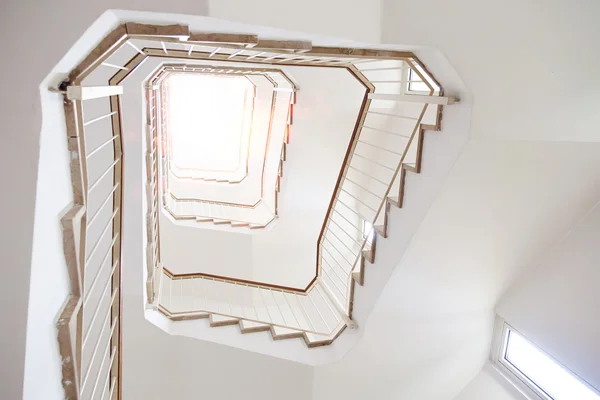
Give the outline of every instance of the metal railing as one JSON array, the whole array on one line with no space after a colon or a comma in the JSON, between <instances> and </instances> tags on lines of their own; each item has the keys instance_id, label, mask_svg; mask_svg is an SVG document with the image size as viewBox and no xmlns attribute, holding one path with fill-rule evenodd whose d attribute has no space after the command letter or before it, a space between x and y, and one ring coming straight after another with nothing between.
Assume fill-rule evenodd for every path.
<instances>
[{"instance_id":1,"label":"metal railing","mask_svg":"<svg viewBox=\"0 0 600 400\"><path fill-rule=\"evenodd\" d=\"M318 284L306 295L275 288L269 288L243 283L235 283L222 279L202 277L176 278L163 270L158 305L171 318L214 316L214 315L286 329L327 337L333 334L341 327L346 325L346 320L343 314L332 305L324 288Z\"/></svg>"},{"instance_id":2,"label":"metal railing","mask_svg":"<svg viewBox=\"0 0 600 400\"><path fill-rule=\"evenodd\" d=\"M72 363L66 371L63 364L63 384L67 397L85 399L116 399L120 392L121 297L121 237L122 149L120 103L121 88L117 86L95 87L69 86L66 91L65 110L71 155L71 167L76 213L71 215L71 222L78 225L77 229L70 229L65 237L65 252L72 278L72 293L74 304L69 315L62 314L59 323L59 341L71 343L70 349L61 346L62 359ZM69 253L76 256L78 262L69 262ZM64 350L71 355L65 358Z\"/></svg>"},{"instance_id":3,"label":"metal railing","mask_svg":"<svg viewBox=\"0 0 600 400\"><path fill-rule=\"evenodd\" d=\"M81 82L101 65L118 71L108 83L116 86L149 56L204 59L225 63L240 62L279 65L305 65L347 69L363 82L367 89L353 139L318 242L317 276L305 290L281 289L274 285L245 283L238 280L203 276L183 278L168 273L160 263L159 226L160 198L159 153L166 144L158 134L158 118L151 118L158 108L155 80L149 84L147 108L146 164L147 172L147 296L149 301L171 317L199 317L205 314L265 325L282 332L299 332L318 344L330 341L346 326L352 327L353 277L362 267L363 251L369 248L370 231L382 222L385 199L398 188L394 186L402 166L412 163L422 124L439 118L437 110L452 99L442 97L441 88L410 53L364 49L310 48L305 42L263 41L259 43L228 43L231 35L215 34L205 43L201 34L180 33L190 39L188 50L181 50L181 44L175 36L161 43L162 50L137 44L135 55L123 67L115 68L110 57L126 43L143 37L146 42L160 43L148 36L143 25L128 24L119 27L100 43L97 50L71 72L65 107L75 205L62 221L65 232L65 251L71 279L72 293L59 319L59 342L62 356L65 393L72 398L115 398L120 395L121 275L121 220L122 162L120 86L84 87ZM398 71L395 77L381 77L382 71ZM161 27L152 27L153 35L160 36Z\"/></svg>"},{"instance_id":4,"label":"metal railing","mask_svg":"<svg viewBox=\"0 0 600 400\"><path fill-rule=\"evenodd\" d=\"M403 163L413 162L406 157L413 156L419 130L428 109L428 97L439 95L440 88L424 75L424 71L417 68L414 59L393 61L388 60L357 64L358 71L366 77L373 86L370 92L365 98L364 111L358 122L356 135L344 166L319 240L318 265L320 277L333 294L340 307L350 316L352 311L352 287L354 283L353 274L359 273L363 265L364 251L368 251L375 226L383 224L383 211ZM409 76L419 76L418 81L429 88L428 92L412 99L419 102L408 102L405 96L416 96L409 89ZM380 94L395 96L384 100L376 98Z\"/></svg>"},{"instance_id":5,"label":"metal railing","mask_svg":"<svg viewBox=\"0 0 600 400\"><path fill-rule=\"evenodd\" d=\"M149 119L155 122L154 126L148 125L148 129L156 129L163 150L146 161L154 163L160 162L157 166L164 184L162 201L165 208L175 219L195 219L199 221L206 221L211 220L229 222L233 225L248 226L255 228L265 227L277 217L277 198L280 187L279 183L287 138L291 106L292 102L295 98L294 92L295 88L287 77L277 70L259 69L240 69L198 68L178 66L176 72L185 67L188 73L195 73L197 68L201 73L227 73L239 75L248 74L265 76L273 85L272 100L268 128L265 152L262 160L261 199L253 205L244 205L235 203L193 198L180 199L169 192L170 182L176 175L173 170L170 136L167 131L165 109L160 103L164 101L164 93L156 83L152 84L153 91L157 91L163 95L152 94L156 107L148 111L153 113ZM272 133L274 119L284 121L281 134ZM164 71L171 71L175 67L167 67L156 76L157 81L162 82L165 78ZM271 141L271 135L282 138L281 140Z\"/></svg>"}]
</instances>

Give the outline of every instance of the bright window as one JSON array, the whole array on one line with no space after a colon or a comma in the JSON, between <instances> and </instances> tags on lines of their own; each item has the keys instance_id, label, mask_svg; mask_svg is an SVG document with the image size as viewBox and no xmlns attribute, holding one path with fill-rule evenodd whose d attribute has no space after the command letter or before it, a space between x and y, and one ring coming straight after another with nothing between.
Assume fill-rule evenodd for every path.
<instances>
[{"instance_id":1,"label":"bright window","mask_svg":"<svg viewBox=\"0 0 600 400\"><path fill-rule=\"evenodd\" d=\"M171 75L166 82L166 111L167 129L171 137L172 160L176 167L204 171L235 171L246 163L247 151L252 114L253 86L244 76L232 76L185 73Z\"/></svg>"},{"instance_id":2,"label":"bright window","mask_svg":"<svg viewBox=\"0 0 600 400\"><path fill-rule=\"evenodd\" d=\"M524 384L534 393L544 400L600 400L600 395L568 370L534 344L525 338L509 326L504 324L502 347L497 361L514 377Z\"/></svg>"}]
</instances>

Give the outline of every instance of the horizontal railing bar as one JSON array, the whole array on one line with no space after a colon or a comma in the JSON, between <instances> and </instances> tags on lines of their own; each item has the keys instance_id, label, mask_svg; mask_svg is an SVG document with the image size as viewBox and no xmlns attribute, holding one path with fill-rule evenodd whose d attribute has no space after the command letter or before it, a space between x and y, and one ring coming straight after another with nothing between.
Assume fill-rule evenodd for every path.
<instances>
[{"instance_id":1,"label":"horizontal railing bar","mask_svg":"<svg viewBox=\"0 0 600 400\"><path fill-rule=\"evenodd\" d=\"M397 67L386 67L376 68L372 68L358 69L362 72L374 71L391 70L401 70L410 69L410 67L408 66L401 66Z\"/></svg>"},{"instance_id":2,"label":"horizontal railing bar","mask_svg":"<svg viewBox=\"0 0 600 400\"><path fill-rule=\"evenodd\" d=\"M319 283L320 284L316 286L316 289L319 294L321 298L327 305L330 311L334 316L338 324L339 323L343 320L340 319L340 312L338 311L338 307L334 306L335 310L331 307L332 302L334 305L336 300L333 297L331 292L329 290L329 293L324 296L319 286L324 286L324 281L320 281ZM325 288L327 293L328 289L326 288ZM328 299L325 298L327 297Z\"/></svg>"},{"instance_id":3,"label":"horizontal railing bar","mask_svg":"<svg viewBox=\"0 0 600 400\"><path fill-rule=\"evenodd\" d=\"M398 153L398 152L387 149L380 146L374 145L370 143L366 142L363 141L359 139L357 142L373 147L396 155L402 156L402 153Z\"/></svg>"},{"instance_id":4,"label":"horizontal railing bar","mask_svg":"<svg viewBox=\"0 0 600 400\"><path fill-rule=\"evenodd\" d=\"M102 394L101 395L100 399L103 400L105 399L105 395L106 391L111 385L111 382L110 375L103 386ZM116 375L112 380L114 382L116 379ZM109 400L113 400L112 397L109 397Z\"/></svg>"},{"instance_id":5,"label":"horizontal railing bar","mask_svg":"<svg viewBox=\"0 0 600 400\"><path fill-rule=\"evenodd\" d=\"M419 118L415 117L404 116L395 114L384 113L376 111L368 111L368 114L373 114L385 116L393 117L411 120L419 120Z\"/></svg>"},{"instance_id":6,"label":"horizontal railing bar","mask_svg":"<svg viewBox=\"0 0 600 400\"><path fill-rule=\"evenodd\" d=\"M346 261L347 261L351 268L347 271L337 260L333 254L323 245L320 246L331 256L334 261L344 272L349 273L351 272L352 266L350 262L346 260L342 255L342 258ZM325 260L326 260L324 257L322 258Z\"/></svg>"},{"instance_id":7,"label":"horizontal railing bar","mask_svg":"<svg viewBox=\"0 0 600 400\"><path fill-rule=\"evenodd\" d=\"M331 332L331 328L330 328L322 314L320 309L316 306L316 304L310 295L309 296L308 295L309 299L310 300L317 311L318 314L324 323L326 328L329 332Z\"/></svg>"},{"instance_id":8,"label":"horizontal railing bar","mask_svg":"<svg viewBox=\"0 0 600 400\"><path fill-rule=\"evenodd\" d=\"M90 360L82 381L81 392L83 392L85 388L88 379L90 375L91 368L99 347L108 319L106 318L102 328L99 335ZM111 338L114 332L118 320L118 316L115 316L111 323L111 332L108 338ZM108 312L106 317L108 317L112 313ZM111 340L108 340L109 345ZM110 348L110 345L106 347ZM82 349L84 346L82 344Z\"/></svg>"},{"instance_id":9,"label":"horizontal railing bar","mask_svg":"<svg viewBox=\"0 0 600 400\"><path fill-rule=\"evenodd\" d=\"M296 318L296 314L292 308L290 303L285 294L283 294L283 297L297 325L300 330L301 328L302 330L301 325L297 317Z\"/></svg>"},{"instance_id":10,"label":"horizontal railing bar","mask_svg":"<svg viewBox=\"0 0 600 400\"><path fill-rule=\"evenodd\" d=\"M94 310L93 316L87 329L83 337L82 348L84 348L89 338L96 319L99 313L103 298L104 294L107 292L110 285L109 285L104 288L101 294L101 296ZM111 308L117 295L118 291L115 291L111 297L111 300L109 304L109 309ZM109 311L103 323L105 325L109 315L110 315L110 311Z\"/></svg>"},{"instance_id":11,"label":"horizontal railing bar","mask_svg":"<svg viewBox=\"0 0 600 400\"><path fill-rule=\"evenodd\" d=\"M351 180L350 178L346 177L345 179L350 182L361 188L363 190L374 196L378 199L381 200L382 198L381 196L373 192L359 184Z\"/></svg>"},{"instance_id":12,"label":"horizontal railing bar","mask_svg":"<svg viewBox=\"0 0 600 400\"><path fill-rule=\"evenodd\" d=\"M409 102L429 104L444 105L449 105L459 102L456 98L451 97L435 96L428 95L408 94L395 94L373 93L368 94L368 98L374 100L386 100L402 102Z\"/></svg>"},{"instance_id":13,"label":"horizontal railing bar","mask_svg":"<svg viewBox=\"0 0 600 400\"><path fill-rule=\"evenodd\" d=\"M95 395L98 385L100 381L100 374L104 366L104 363L108 354L108 350L112 347L108 346L107 347L106 351L105 349L105 353L103 356L102 362L98 371L95 382L90 399L95 399ZM112 348L109 364L107 365L111 366L113 364L115 355L117 354L117 345L113 345ZM111 371L110 367L107 372L107 381L109 381L110 375L110 369ZM101 400L105 400L102 397Z\"/></svg>"},{"instance_id":14,"label":"horizontal railing bar","mask_svg":"<svg viewBox=\"0 0 600 400\"><path fill-rule=\"evenodd\" d=\"M383 164L376 161L371 160L371 159L359 154L355 152L352 155L353 157L356 156L374 164L378 165L387 169L391 171L395 171L395 169Z\"/></svg>"},{"instance_id":15,"label":"horizontal railing bar","mask_svg":"<svg viewBox=\"0 0 600 400\"><path fill-rule=\"evenodd\" d=\"M341 217L358 231L362 233L362 229L358 227L353 223L346 218L345 216L335 209L335 207L334 205L333 212L334 212L341 216Z\"/></svg>"},{"instance_id":16,"label":"horizontal railing bar","mask_svg":"<svg viewBox=\"0 0 600 400\"><path fill-rule=\"evenodd\" d=\"M371 210L375 212L378 212L366 203L350 193L346 190L342 188L339 189L344 192L357 201L365 206Z\"/></svg>"},{"instance_id":17,"label":"horizontal railing bar","mask_svg":"<svg viewBox=\"0 0 600 400\"><path fill-rule=\"evenodd\" d=\"M119 138L119 135L115 135L108 140L106 141L91 152L90 153L86 155L86 159L88 159L99 151L106 146L111 143L118 138Z\"/></svg>"},{"instance_id":18,"label":"horizontal railing bar","mask_svg":"<svg viewBox=\"0 0 600 400\"><path fill-rule=\"evenodd\" d=\"M99 178L90 186L88 190L88 195L99 183L112 169L121 159L120 157L113 162Z\"/></svg>"},{"instance_id":19,"label":"horizontal railing bar","mask_svg":"<svg viewBox=\"0 0 600 400\"><path fill-rule=\"evenodd\" d=\"M367 172L362 171L351 165L349 165L349 169L350 168L369 177L370 178L387 186L389 184L371 175L366 173Z\"/></svg>"},{"instance_id":20,"label":"horizontal railing bar","mask_svg":"<svg viewBox=\"0 0 600 400\"><path fill-rule=\"evenodd\" d=\"M401 137L406 138L410 138L410 135L404 135L397 133L381 129L378 128L374 128L366 125L362 125L362 128L366 128L372 130L384 133Z\"/></svg>"},{"instance_id":21,"label":"horizontal railing bar","mask_svg":"<svg viewBox=\"0 0 600 400\"><path fill-rule=\"evenodd\" d=\"M112 254L112 250L119 236L118 232L114 237L113 239L110 247L106 253L97 271L88 291L84 296L84 308L89 298L89 293L91 293L95 287L96 284L99 278L101 272L103 268L102 267L108 258L108 256Z\"/></svg>"},{"instance_id":22,"label":"horizontal railing bar","mask_svg":"<svg viewBox=\"0 0 600 400\"><path fill-rule=\"evenodd\" d=\"M110 219L103 229L97 241L94 245L88 256L86 257L85 262L84 268L85 268L93 256L106 232L107 232L119 210L118 206L114 211Z\"/></svg>"},{"instance_id":23,"label":"horizontal railing bar","mask_svg":"<svg viewBox=\"0 0 600 400\"><path fill-rule=\"evenodd\" d=\"M111 282L111 280L116 270L119 263L119 259L116 259L112 266L111 272L104 286L102 293L107 289ZM90 299L91 299L91 293L93 292L93 288L89 288L91 289L87 292L84 300L83 307L85 307ZM99 276L101 268L99 268L99 270L96 276ZM111 250L112 252L112 248L111 246Z\"/></svg>"},{"instance_id":24,"label":"horizontal railing bar","mask_svg":"<svg viewBox=\"0 0 600 400\"><path fill-rule=\"evenodd\" d=\"M261 289L259 292L259 296L262 300L263 306L269 317L269 321L259 318L257 313L255 313L258 318L248 318L232 313L226 313L219 311L219 303L226 304L220 300L213 300L216 304L210 307L209 308L205 301L205 307L183 312L172 312L162 305L159 306L166 311L172 316L187 315L192 315L200 313L207 313L239 319L242 319L246 321L261 323L283 328L292 329L303 332L312 333L319 335L325 335L329 333L320 332L315 330L313 325L313 330L301 327L296 328L288 324L283 324L274 322L271 312L272 311L267 304L263 291L269 291L269 289ZM214 293L215 299L218 298L219 291L216 288ZM271 292L275 291L283 294L284 296L289 293L278 291L280 290L271 290ZM278 307L278 311L281 311L276 303L275 307ZM243 307L240 305L234 305L237 307ZM211 308L217 309L217 311L212 310ZM255 306L254 309L261 308ZM164 298L161 294L160 299Z\"/></svg>"},{"instance_id":25,"label":"horizontal railing bar","mask_svg":"<svg viewBox=\"0 0 600 400\"><path fill-rule=\"evenodd\" d=\"M123 94L123 86L67 86L67 99L72 100L82 101L89 100L99 98L109 97Z\"/></svg>"},{"instance_id":26,"label":"horizontal railing bar","mask_svg":"<svg viewBox=\"0 0 600 400\"><path fill-rule=\"evenodd\" d=\"M101 120L112 116L118 113L115 111L92 119L83 123L83 125L84 127Z\"/></svg>"},{"instance_id":27,"label":"horizontal railing bar","mask_svg":"<svg viewBox=\"0 0 600 400\"><path fill-rule=\"evenodd\" d=\"M261 61L267 61L278 58L280 56L284 55L284 53L280 53L276 54L272 56L262 59Z\"/></svg>"},{"instance_id":28,"label":"horizontal railing bar","mask_svg":"<svg viewBox=\"0 0 600 400\"><path fill-rule=\"evenodd\" d=\"M347 291L347 287L346 290L341 290L335 281L327 271L327 269L322 268L322 269L325 273L325 274L330 280L333 284L336 290L341 294L343 299L346 300L347 297L345 292ZM333 314L335 315L336 314L332 311ZM328 302L326 301L325 301L326 303Z\"/></svg>"},{"instance_id":29,"label":"horizontal railing bar","mask_svg":"<svg viewBox=\"0 0 600 400\"><path fill-rule=\"evenodd\" d=\"M371 83L401 83L405 82L412 83L423 83L423 81L421 80L393 80L395 81L382 80L380 81L370 80Z\"/></svg>"},{"instance_id":30,"label":"horizontal railing bar","mask_svg":"<svg viewBox=\"0 0 600 400\"><path fill-rule=\"evenodd\" d=\"M298 305L299 305L302 312L306 319L306 320L313 331L316 331L316 329L312 321L308 315L302 303L299 299L297 294L295 294L294 297L295 298Z\"/></svg>"},{"instance_id":31,"label":"horizontal railing bar","mask_svg":"<svg viewBox=\"0 0 600 400\"><path fill-rule=\"evenodd\" d=\"M99 215L104 206L107 204L112 197L114 193L117 189L119 187L120 183L116 183L113 187L111 191L105 199L94 215L86 222L86 226L89 227L95 220Z\"/></svg>"},{"instance_id":32,"label":"horizontal railing bar","mask_svg":"<svg viewBox=\"0 0 600 400\"><path fill-rule=\"evenodd\" d=\"M259 52L255 54L251 55L250 56L245 59L248 60L249 60L262 55L266 53L267 52L261 51L263 52Z\"/></svg>"},{"instance_id":33,"label":"horizontal railing bar","mask_svg":"<svg viewBox=\"0 0 600 400\"><path fill-rule=\"evenodd\" d=\"M125 67L105 62L104 61L101 65L118 69L126 71L130 70L129 69Z\"/></svg>"},{"instance_id":34,"label":"horizontal railing bar","mask_svg":"<svg viewBox=\"0 0 600 400\"><path fill-rule=\"evenodd\" d=\"M114 391L117 386L117 378L115 375L111 381L111 387L109 395L109 399L111 400L115 398L113 396L114 392Z\"/></svg>"},{"instance_id":35,"label":"horizontal railing bar","mask_svg":"<svg viewBox=\"0 0 600 400\"><path fill-rule=\"evenodd\" d=\"M342 240L335 234L331 228L328 228L326 234L329 233L331 233L347 250L354 255L355 255L359 253L350 248L345 244L343 240ZM359 246L360 247L362 245L357 243ZM350 235L346 233L348 236ZM344 232L343 229L342 232Z\"/></svg>"},{"instance_id":36,"label":"horizontal railing bar","mask_svg":"<svg viewBox=\"0 0 600 400\"><path fill-rule=\"evenodd\" d=\"M325 236L324 241L324 242L326 241L331 245L333 250L334 250L350 265L352 265L352 263L346 259L346 256L342 253L341 252L330 239ZM352 254L353 256L357 256L353 253ZM333 256L331 253L330 254Z\"/></svg>"},{"instance_id":37,"label":"horizontal railing bar","mask_svg":"<svg viewBox=\"0 0 600 400\"><path fill-rule=\"evenodd\" d=\"M334 268L327 260L327 259L323 257L323 261L328 265L333 272L334 274L344 286L347 290L347 284L343 279L343 278L339 276L339 275ZM323 268L323 272L324 270L329 277L329 274L327 273L325 268ZM344 294L343 290L341 293Z\"/></svg>"},{"instance_id":38,"label":"horizontal railing bar","mask_svg":"<svg viewBox=\"0 0 600 400\"><path fill-rule=\"evenodd\" d=\"M360 217L364 220L368 221L369 220L357 211L353 210L351 207L344 203L340 200L339 201L339 198L337 202L343 205L349 210L355 214Z\"/></svg>"},{"instance_id":39,"label":"horizontal railing bar","mask_svg":"<svg viewBox=\"0 0 600 400\"><path fill-rule=\"evenodd\" d=\"M135 50L142 55L146 56L146 54L136 46L129 40L125 42L127 43L126 44L133 48Z\"/></svg>"},{"instance_id":40,"label":"horizontal railing bar","mask_svg":"<svg viewBox=\"0 0 600 400\"><path fill-rule=\"evenodd\" d=\"M336 222L333 218L329 218L330 221L332 222L341 229L343 233L349 237L353 242L360 246L362 246L363 245L359 243L348 233L346 231L343 227ZM329 227L328 231L332 231L331 232L337 239L337 236ZM342 240L340 239L338 238L338 240Z\"/></svg>"}]
</instances>

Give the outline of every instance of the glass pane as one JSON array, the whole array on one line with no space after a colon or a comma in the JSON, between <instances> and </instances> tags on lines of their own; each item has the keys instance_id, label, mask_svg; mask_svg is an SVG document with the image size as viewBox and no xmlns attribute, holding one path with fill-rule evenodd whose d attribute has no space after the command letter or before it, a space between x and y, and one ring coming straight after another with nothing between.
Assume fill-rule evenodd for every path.
<instances>
[{"instance_id":1,"label":"glass pane","mask_svg":"<svg viewBox=\"0 0 600 400\"><path fill-rule=\"evenodd\" d=\"M509 331L505 359L528 378L533 384L545 392L550 397L556 400L600 400L600 396L581 382L553 359L537 347L522 336L513 331Z\"/></svg>"}]
</instances>

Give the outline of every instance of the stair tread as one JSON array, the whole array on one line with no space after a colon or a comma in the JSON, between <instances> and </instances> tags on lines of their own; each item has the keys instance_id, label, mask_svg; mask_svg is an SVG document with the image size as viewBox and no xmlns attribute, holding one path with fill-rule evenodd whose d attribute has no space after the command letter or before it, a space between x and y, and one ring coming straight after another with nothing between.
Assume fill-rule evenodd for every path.
<instances>
[{"instance_id":1,"label":"stair tread","mask_svg":"<svg viewBox=\"0 0 600 400\"><path fill-rule=\"evenodd\" d=\"M251 321L243 320L240 321L240 322L242 333L248 333L255 332L266 331L270 330L270 325L268 324Z\"/></svg>"},{"instance_id":2,"label":"stair tread","mask_svg":"<svg viewBox=\"0 0 600 400\"><path fill-rule=\"evenodd\" d=\"M283 339L294 338L303 336L303 332L293 329L285 328L277 326L272 326L273 339L276 339L274 340Z\"/></svg>"},{"instance_id":3,"label":"stair tread","mask_svg":"<svg viewBox=\"0 0 600 400\"><path fill-rule=\"evenodd\" d=\"M384 225L375 225L374 228L377 234L384 238L388 237L387 236Z\"/></svg>"},{"instance_id":4,"label":"stair tread","mask_svg":"<svg viewBox=\"0 0 600 400\"><path fill-rule=\"evenodd\" d=\"M214 314L210 314L210 325L214 327L219 326L234 325L239 323L239 319L237 318L220 315Z\"/></svg>"}]
</instances>

